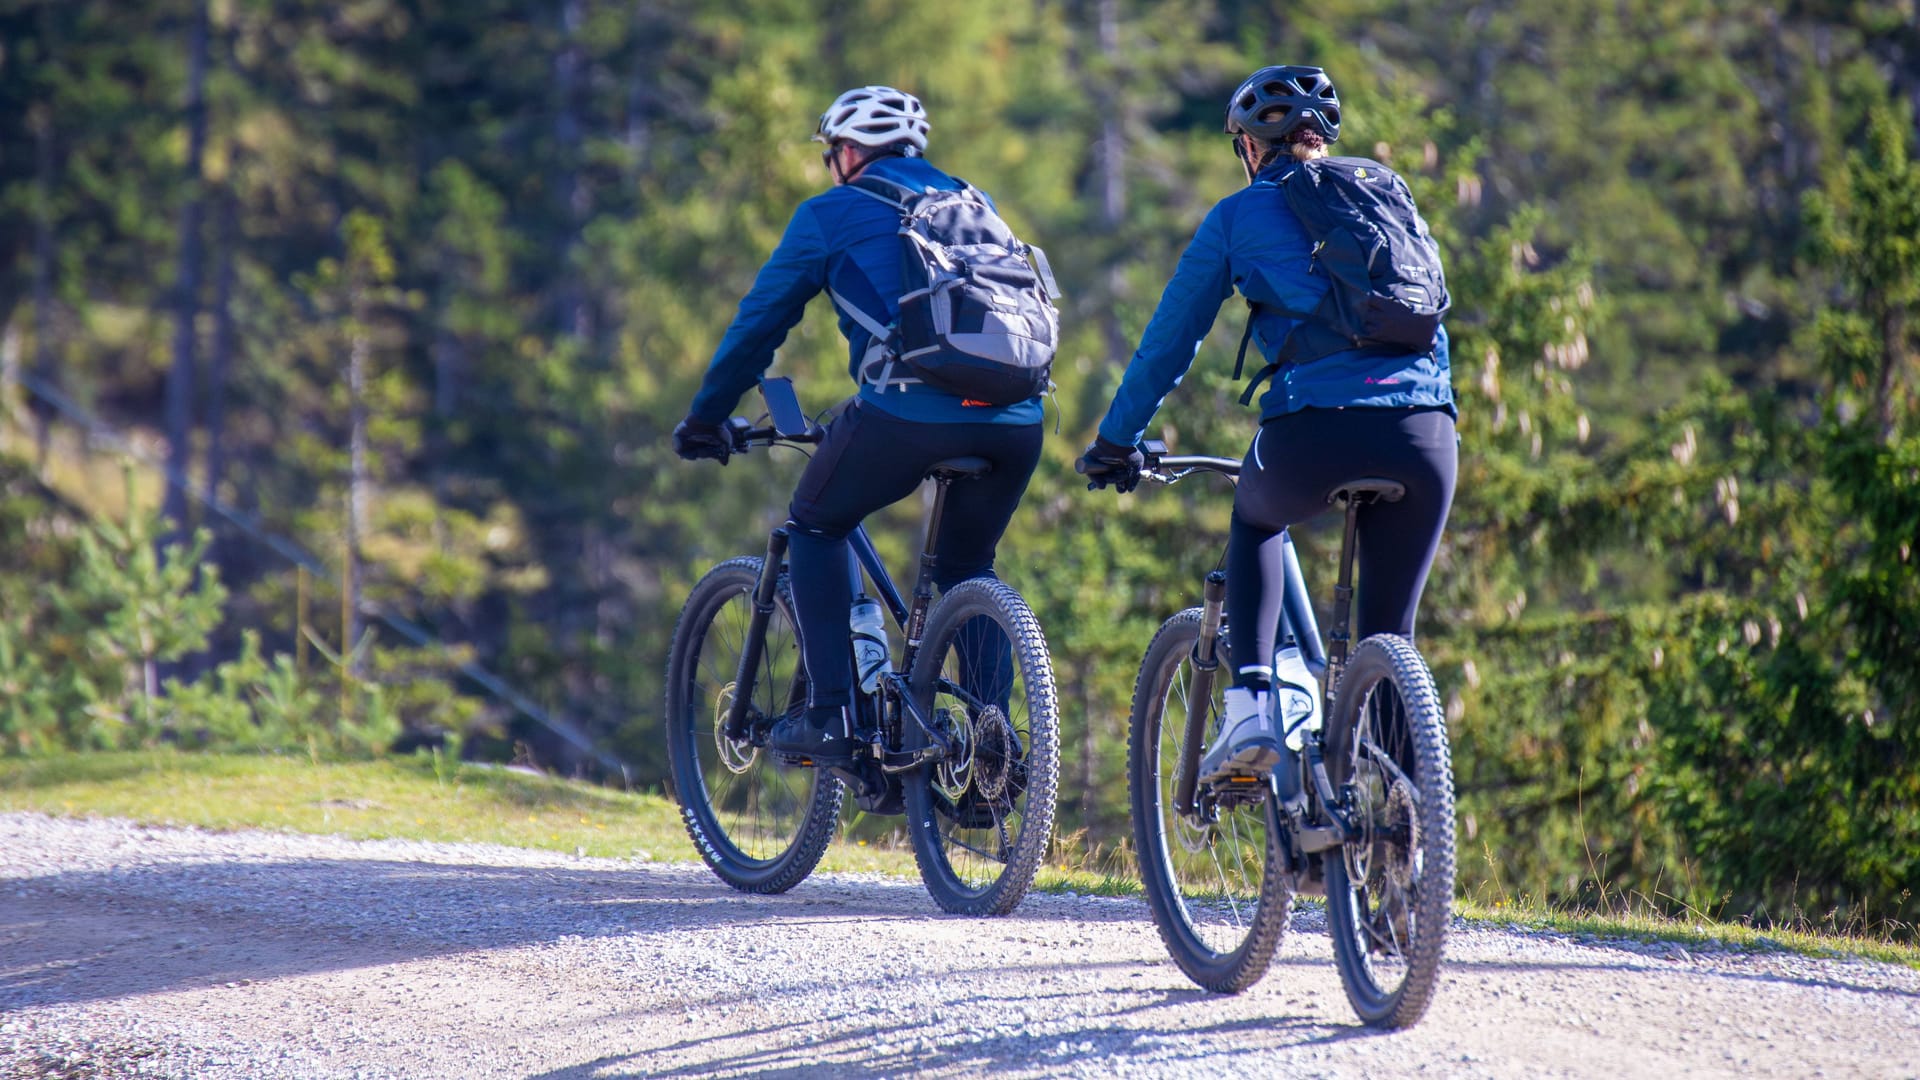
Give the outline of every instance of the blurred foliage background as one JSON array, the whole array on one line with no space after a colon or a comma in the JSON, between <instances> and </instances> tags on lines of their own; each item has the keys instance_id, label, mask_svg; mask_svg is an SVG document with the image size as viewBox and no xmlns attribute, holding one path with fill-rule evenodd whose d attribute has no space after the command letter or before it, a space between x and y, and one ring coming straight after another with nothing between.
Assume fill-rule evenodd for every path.
<instances>
[{"instance_id":1,"label":"blurred foliage background","mask_svg":"<svg viewBox=\"0 0 1920 1080\"><path fill-rule=\"evenodd\" d=\"M1466 890L1579 905L1629 893L1673 910L1911 928L1920 878L1920 474L1914 308L1920 303L1920 169L1912 160L1920 39L1913 1L1591 0L1286 5L1218 0L915 3L887 0L0 0L0 753L174 743L382 753L452 736L470 756L529 759L559 772L658 786L663 656L680 597L707 564L758 547L783 512L797 456L687 466L666 447L725 324L796 203L828 183L809 136L817 113L841 88L884 81L919 93L933 116L933 162L990 190L1021 234L1047 247L1067 295L1048 455L1003 547L1002 574L1032 600L1050 639L1066 705L1062 826L1079 852L1111 851L1125 833L1124 724L1135 664L1158 621L1190 603L1223 550L1229 493L1197 482L1120 499L1084 492L1071 471L1192 228L1241 178L1218 122L1226 92L1253 66L1285 61L1329 68L1347 106L1343 151L1380 158L1407 175L1448 256L1463 450L1460 494L1423 611L1423 641L1450 704ZM1180 450L1238 454L1253 428L1229 374L1242 312L1232 304L1159 421ZM778 357L813 409L849 394L843 343L819 302ZM913 549L922 508L912 499L872 523L889 559ZM1336 536L1325 523L1299 530L1310 574L1325 585Z\"/></svg>"}]
</instances>

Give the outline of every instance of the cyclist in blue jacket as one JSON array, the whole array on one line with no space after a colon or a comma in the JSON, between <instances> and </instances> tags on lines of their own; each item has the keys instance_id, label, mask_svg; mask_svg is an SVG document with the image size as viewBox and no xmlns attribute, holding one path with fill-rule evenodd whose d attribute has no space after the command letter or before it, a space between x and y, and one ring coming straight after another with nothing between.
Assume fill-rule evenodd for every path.
<instances>
[{"instance_id":1,"label":"cyclist in blue jacket","mask_svg":"<svg viewBox=\"0 0 1920 1080\"><path fill-rule=\"evenodd\" d=\"M760 271L716 351L687 417L673 431L673 448L683 459L726 458L732 448L723 426L742 395L754 386L811 299L824 290L830 294L849 345L849 372L859 384L858 393L828 426L791 499L789 563L793 599L809 686L807 710L776 723L768 742L775 751L829 765L850 761L856 741L849 713L853 678L848 626L855 583L847 537L867 515L913 493L936 461L974 455L991 461L991 473L952 487L941 524L935 582L943 590L970 578L993 575L994 552L1040 458L1042 434L1040 398L1000 407L965 400L919 382L875 384L886 366L868 362L881 344L865 325L887 326L897 317L902 277L898 209L847 185L865 174L914 190L958 190L962 184L924 160L929 127L924 107L913 95L885 86L869 86L843 92L820 118L815 136L835 187L800 204L774 252Z\"/></svg>"},{"instance_id":2,"label":"cyclist in blue jacket","mask_svg":"<svg viewBox=\"0 0 1920 1080\"><path fill-rule=\"evenodd\" d=\"M1443 327L1425 352L1362 347L1279 368L1260 400L1261 424L1246 455L1235 496L1227 556L1227 611L1235 676L1225 696L1222 733L1200 763L1202 783L1245 774L1265 779L1283 753L1272 715L1273 663L1283 592L1281 531L1326 509L1331 492L1364 475L1395 479L1408 489L1402 501L1364 506L1358 517L1358 634L1413 634L1416 612L1456 484L1457 443L1447 337ZM1226 126L1249 183L1214 206L1183 253L1081 466L1098 487L1111 482L1122 493L1136 487L1145 460L1137 447L1155 411L1188 371L1222 304L1237 288L1251 304L1251 341L1271 363L1295 322L1272 309L1311 311L1329 288L1328 278L1312 272L1313 243L1276 183L1300 162L1324 155L1341 130L1338 98L1325 72L1318 67L1278 66L1257 70L1236 89L1228 104Z\"/></svg>"}]
</instances>

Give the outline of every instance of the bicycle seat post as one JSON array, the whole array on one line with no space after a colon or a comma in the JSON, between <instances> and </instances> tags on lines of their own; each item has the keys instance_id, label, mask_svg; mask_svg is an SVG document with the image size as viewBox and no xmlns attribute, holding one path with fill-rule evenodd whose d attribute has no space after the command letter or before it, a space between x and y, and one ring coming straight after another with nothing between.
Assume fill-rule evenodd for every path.
<instances>
[{"instance_id":1,"label":"bicycle seat post","mask_svg":"<svg viewBox=\"0 0 1920 1080\"><path fill-rule=\"evenodd\" d=\"M934 501L929 515L919 569L913 591L909 619L905 629L907 654L911 656L917 652L923 635L926 617L932 598L937 543L948 489L953 480L952 476L937 472L932 475L937 485Z\"/></svg>"},{"instance_id":2,"label":"bicycle seat post","mask_svg":"<svg viewBox=\"0 0 1920 1080\"><path fill-rule=\"evenodd\" d=\"M1345 500L1345 517L1338 578L1335 589L1334 623L1330 641L1326 687L1330 695L1336 688L1349 651L1350 636L1350 618L1353 594L1352 571L1357 539L1357 516L1361 506L1375 501L1396 502L1405 496L1406 488L1400 481L1377 477L1364 477L1349 482L1328 495L1328 502Z\"/></svg>"},{"instance_id":3,"label":"bicycle seat post","mask_svg":"<svg viewBox=\"0 0 1920 1080\"><path fill-rule=\"evenodd\" d=\"M1353 594L1352 575L1357 533L1357 517L1361 499L1353 493L1347 493L1338 576L1335 587L1335 600L1328 658L1327 685L1329 692L1336 686L1349 651L1350 637L1350 620Z\"/></svg>"}]
</instances>

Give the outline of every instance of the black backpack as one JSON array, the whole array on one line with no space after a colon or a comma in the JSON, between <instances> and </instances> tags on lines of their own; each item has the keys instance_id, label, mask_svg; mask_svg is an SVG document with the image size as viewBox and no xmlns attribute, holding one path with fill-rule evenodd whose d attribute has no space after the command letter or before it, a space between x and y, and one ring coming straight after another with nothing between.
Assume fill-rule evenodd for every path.
<instances>
[{"instance_id":1,"label":"black backpack","mask_svg":"<svg viewBox=\"0 0 1920 1080\"><path fill-rule=\"evenodd\" d=\"M1325 273L1332 281L1317 307L1304 313L1273 307L1279 314L1298 320L1271 363L1256 374L1240 401L1249 404L1260 383L1285 365L1309 363L1332 353L1370 347L1384 354L1430 351L1450 302L1439 253L1403 179L1387 167L1365 158L1329 157L1304 161L1278 179L1277 185L1314 243L1309 273ZM1252 327L1251 309L1234 376L1241 376Z\"/></svg>"},{"instance_id":2,"label":"black backpack","mask_svg":"<svg viewBox=\"0 0 1920 1080\"><path fill-rule=\"evenodd\" d=\"M861 177L848 186L899 210L902 278L897 321L889 327L835 293L833 299L874 338L859 367L859 378L884 390L917 380L968 400L993 405L1013 405L1046 391L1058 338L1058 316L1052 301L1060 295L1042 251L1019 240L977 189L963 183L959 191L914 190L877 177Z\"/></svg>"}]
</instances>

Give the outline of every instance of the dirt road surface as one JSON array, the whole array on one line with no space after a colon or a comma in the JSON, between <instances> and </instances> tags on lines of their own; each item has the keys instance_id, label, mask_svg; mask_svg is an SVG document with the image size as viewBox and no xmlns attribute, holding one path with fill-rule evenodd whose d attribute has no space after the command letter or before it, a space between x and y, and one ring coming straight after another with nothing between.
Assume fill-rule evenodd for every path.
<instances>
[{"instance_id":1,"label":"dirt road surface","mask_svg":"<svg viewBox=\"0 0 1920 1080\"><path fill-rule=\"evenodd\" d=\"M1235 998L1199 992L1169 963L1141 901L1035 895L1011 917L986 921L941 915L915 882L822 874L778 898L738 895L698 866L577 858L507 848L172 829L0 814L0 1078L156 1076L207 1078L854 1076L1556 1076L1920 1076L1920 971L1866 962L1575 940L1554 934L1456 927L1435 1004L1416 1030L1380 1036L1357 1026L1342 993L1321 918L1303 910L1267 978Z\"/></svg>"}]
</instances>

